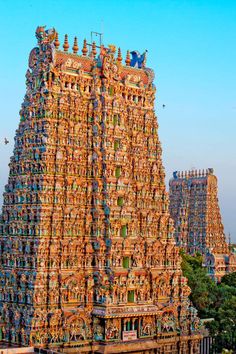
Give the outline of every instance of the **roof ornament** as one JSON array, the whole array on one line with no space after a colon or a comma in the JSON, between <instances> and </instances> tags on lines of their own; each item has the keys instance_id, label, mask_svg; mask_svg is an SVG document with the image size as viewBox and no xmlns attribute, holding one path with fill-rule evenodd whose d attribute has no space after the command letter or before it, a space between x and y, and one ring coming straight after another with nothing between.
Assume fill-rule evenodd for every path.
<instances>
[{"instance_id":1,"label":"roof ornament","mask_svg":"<svg viewBox=\"0 0 236 354\"><path fill-rule=\"evenodd\" d=\"M212 168L208 168L208 172L210 175L214 174L214 169Z\"/></svg>"},{"instance_id":2,"label":"roof ornament","mask_svg":"<svg viewBox=\"0 0 236 354\"><path fill-rule=\"evenodd\" d=\"M95 58L97 53L96 46L96 44L93 40L91 53L93 58Z\"/></svg>"},{"instance_id":3,"label":"roof ornament","mask_svg":"<svg viewBox=\"0 0 236 354\"><path fill-rule=\"evenodd\" d=\"M176 179L178 178L178 171L174 171L173 174L173 178Z\"/></svg>"},{"instance_id":4,"label":"roof ornament","mask_svg":"<svg viewBox=\"0 0 236 354\"><path fill-rule=\"evenodd\" d=\"M86 56L88 51L87 44L87 43L86 39L84 39L82 51L83 56Z\"/></svg>"},{"instance_id":5,"label":"roof ornament","mask_svg":"<svg viewBox=\"0 0 236 354\"><path fill-rule=\"evenodd\" d=\"M54 28L46 30L45 31L46 26L38 26L36 29L36 30L35 34L39 44L42 44L51 43L55 40L56 36L56 32Z\"/></svg>"},{"instance_id":6,"label":"roof ornament","mask_svg":"<svg viewBox=\"0 0 236 354\"><path fill-rule=\"evenodd\" d=\"M66 33L65 36L63 47L65 52L67 52L69 48L68 37L68 36Z\"/></svg>"},{"instance_id":7,"label":"roof ornament","mask_svg":"<svg viewBox=\"0 0 236 354\"><path fill-rule=\"evenodd\" d=\"M109 49L107 50L111 53L115 54L116 52L116 46L113 44L109 44L108 47Z\"/></svg>"},{"instance_id":8,"label":"roof ornament","mask_svg":"<svg viewBox=\"0 0 236 354\"><path fill-rule=\"evenodd\" d=\"M122 49L118 48L118 53L117 60L120 64L122 61L122 57L121 50Z\"/></svg>"},{"instance_id":9,"label":"roof ornament","mask_svg":"<svg viewBox=\"0 0 236 354\"><path fill-rule=\"evenodd\" d=\"M56 32L54 44L56 49L58 49L60 45L59 36L58 37L58 32Z\"/></svg>"},{"instance_id":10,"label":"roof ornament","mask_svg":"<svg viewBox=\"0 0 236 354\"><path fill-rule=\"evenodd\" d=\"M78 44L77 37L74 38L74 43L72 49L74 54L78 54L77 53L79 49Z\"/></svg>"},{"instance_id":11,"label":"roof ornament","mask_svg":"<svg viewBox=\"0 0 236 354\"><path fill-rule=\"evenodd\" d=\"M131 61L130 66L138 68L144 68L146 64L147 49L146 51L145 49L145 51L142 55L137 51L132 51L131 53L132 57Z\"/></svg>"},{"instance_id":12,"label":"roof ornament","mask_svg":"<svg viewBox=\"0 0 236 354\"><path fill-rule=\"evenodd\" d=\"M131 59L130 58L130 53L128 49L126 56L126 58L125 62L127 66L130 66Z\"/></svg>"}]
</instances>

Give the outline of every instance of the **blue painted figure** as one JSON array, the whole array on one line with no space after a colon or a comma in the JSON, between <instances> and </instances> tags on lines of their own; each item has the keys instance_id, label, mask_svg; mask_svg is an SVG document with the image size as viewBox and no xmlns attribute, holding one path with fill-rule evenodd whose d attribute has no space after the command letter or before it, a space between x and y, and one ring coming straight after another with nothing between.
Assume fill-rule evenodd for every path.
<instances>
[{"instance_id":1,"label":"blue painted figure","mask_svg":"<svg viewBox=\"0 0 236 354\"><path fill-rule=\"evenodd\" d=\"M142 55L137 51L132 51L131 53L132 57L131 61L130 66L138 68L142 68L145 67L146 61L146 57L147 49Z\"/></svg>"}]
</instances>

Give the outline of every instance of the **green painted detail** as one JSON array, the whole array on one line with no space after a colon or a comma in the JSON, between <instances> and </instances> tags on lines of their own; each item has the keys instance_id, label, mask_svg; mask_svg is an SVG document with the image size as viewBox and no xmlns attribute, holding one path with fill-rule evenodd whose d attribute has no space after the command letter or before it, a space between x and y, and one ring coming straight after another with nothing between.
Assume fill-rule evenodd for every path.
<instances>
[{"instance_id":1,"label":"green painted detail","mask_svg":"<svg viewBox=\"0 0 236 354\"><path fill-rule=\"evenodd\" d=\"M122 205L123 207L124 202L124 198L122 197L118 197L117 201L117 205L121 207Z\"/></svg>"},{"instance_id":2,"label":"green painted detail","mask_svg":"<svg viewBox=\"0 0 236 354\"><path fill-rule=\"evenodd\" d=\"M127 235L127 225L123 225L121 228L121 235L122 237L126 237Z\"/></svg>"},{"instance_id":3,"label":"green painted detail","mask_svg":"<svg viewBox=\"0 0 236 354\"><path fill-rule=\"evenodd\" d=\"M117 125L118 121L118 117L119 116L115 115L113 117L113 124L116 125Z\"/></svg>"},{"instance_id":4,"label":"green painted detail","mask_svg":"<svg viewBox=\"0 0 236 354\"><path fill-rule=\"evenodd\" d=\"M129 267L129 260L130 262L129 257L124 257L123 260L123 268L128 269Z\"/></svg>"},{"instance_id":5,"label":"green painted detail","mask_svg":"<svg viewBox=\"0 0 236 354\"><path fill-rule=\"evenodd\" d=\"M119 148L120 146L120 141L119 140L115 140L114 143L114 149L116 152Z\"/></svg>"},{"instance_id":6,"label":"green painted detail","mask_svg":"<svg viewBox=\"0 0 236 354\"><path fill-rule=\"evenodd\" d=\"M115 174L116 178L119 178L121 174L121 168L119 165L117 168L116 166Z\"/></svg>"},{"instance_id":7,"label":"green painted detail","mask_svg":"<svg viewBox=\"0 0 236 354\"><path fill-rule=\"evenodd\" d=\"M114 94L114 87L112 86L110 87L109 88L109 95L113 96Z\"/></svg>"},{"instance_id":8,"label":"green painted detail","mask_svg":"<svg viewBox=\"0 0 236 354\"><path fill-rule=\"evenodd\" d=\"M128 290L128 301L129 303L133 303L134 301L134 290L130 290L129 292Z\"/></svg>"}]
</instances>

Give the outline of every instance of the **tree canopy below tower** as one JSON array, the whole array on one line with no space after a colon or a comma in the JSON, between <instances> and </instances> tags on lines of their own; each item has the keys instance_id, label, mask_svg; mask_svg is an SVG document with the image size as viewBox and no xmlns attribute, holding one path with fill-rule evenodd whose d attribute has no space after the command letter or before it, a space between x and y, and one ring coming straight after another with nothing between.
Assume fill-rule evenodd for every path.
<instances>
[{"instance_id":1,"label":"tree canopy below tower","mask_svg":"<svg viewBox=\"0 0 236 354\"><path fill-rule=\"evenodd\" d=\"M228 274L222 277L221 283L216 284L214 281L207 276L207 271L202 262L202 256L199 254L192 256L186 254L182 252L182 268L184 276L188 278L188 284L192 291L190 299L195 307L197 308L200 318L205 319L210 318L214 318L214 320L207 323L207 327L211 336L215 338L215 346L217 350L230 349L236 349L236 272Z\"/></svg>"}]
</instances>

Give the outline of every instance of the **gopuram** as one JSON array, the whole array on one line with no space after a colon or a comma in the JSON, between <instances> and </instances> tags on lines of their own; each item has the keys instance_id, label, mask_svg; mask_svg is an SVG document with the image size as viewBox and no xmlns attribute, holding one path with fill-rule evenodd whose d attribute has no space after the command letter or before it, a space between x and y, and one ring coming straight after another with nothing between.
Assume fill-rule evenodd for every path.
<instances>
[{"instance_id":1,"label":"gopuram","mask_svg":"<svg viewBox=\"0 0 236 354\"><path fill-rule=\"evenodd\" d=\"M141 55L137 52L127 53L124 66L120 49L117 55L115 46L111 44L108 48L84 41L80 56L76 37L70 54L67 34L61 51L57 31L38 27L35 34L39 44L30 52L29 67L26 74L26 93L20 113L20 123L16 132L14 153L11 158L8 183L5 188L1 222L1 241L0 295L2 335L6 341L41 347L68 347L80 347L80 351L92 353L144 353L187 354L199 352L199 319L188 298L190 290L180 268L181 259L174 240L174 227L168 211L168 195L165 188L164 173L161 157L161 147L157 133L158 125L154 110L155 88L153 83L154 73L145 66L146 54Z\"/></svg>"},{"instance_id":2,"label":"gopuram","mask_svg":"<svg viewBox=\"0 0 236 354\"><path fill-rule=\"evenodd\" d=\"M205 170L196 170L181 172L174 172L173 177L169 183L169 190L170 202L169 207L171 216L174 220L176 244L182 248L188 253L193 255L199 252L204 256L204 263L208 270L209 275L218 282L225 273L236 270L236 255L230 251L225 235L219 205L217 179L212 168Z\"/></svg>"}]
</instances>

